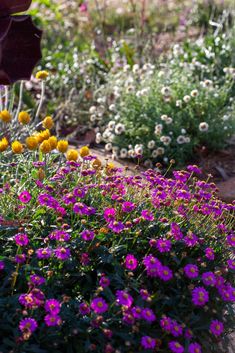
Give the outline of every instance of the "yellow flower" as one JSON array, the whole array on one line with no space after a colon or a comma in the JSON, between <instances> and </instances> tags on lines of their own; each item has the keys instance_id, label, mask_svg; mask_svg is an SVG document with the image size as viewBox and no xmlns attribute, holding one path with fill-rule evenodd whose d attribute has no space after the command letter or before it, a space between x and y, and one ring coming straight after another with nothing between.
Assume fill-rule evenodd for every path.
<instances>
[{"instance_id":1,"label":"yellow flower","mask_svg":"<svg viewBox=\"0 0 235 353\"><path fill-rule=\"evenodd\" d=\"M45 130L44 130L37 134L36 136L39 143L43 142L44 140L48 140L51 135L49 130L47 129Z\"/></svg>"},{"instance_id":2,"label":"yellow flower","mask_svg":"<svg viewBox=\"0 0 235 353\"><path fill-rule=\"evenodd\" d=\"M59 142L58 140L57 146L57 150L62 153L65 153L67 151L68 147L68 141L64 140L60 140Z\"/></svg>"},{"instance_id":3,"label":"yellow flower","mask_svg":"<svg viewBox=\"0 0 235 353\"><path fill-rule=\"evenodd\" d=\"M24 124L22 125L27 125L30 121L30 115L25 111L21 111L18 116L18 119L19 123Z\"/></svg>"},{"instance_id":4,"label":"yellow flower","mask_svg":"<svg viewBox=\"0 0 235 353\"><path fill-rule=\"evenodd\" d=\"M88 147L87 146L83 146L80 150L79 152L81 157L83 158L89 155L90 153L90 151Z\"/></svg>"},{"instance_id":5,"label":"yellow flower","mask_svg":"<svg viewBox=\"0 0 235 353\"><path fill-rule=\"evenodd\" d=\"M51 116L48 116L44 118L43 123L43 127L46 129L51 129L54 125L54 124L53 120Z\"/></svg>"},{"instance_id":6,"label":"yellow flower","mask_svg":"<svg viewBox=\"0 0 235 353\"><path fill-rule=\"evenodd\" d=\"M14 141L11 145L11 146L13 153L18 154L22 153L23 151L23 145L18 141Z\"/></svg>"},{"instance_id":7,"label":"yellow flower","mask_svg":"<svg viewBox=\"0 0 235 353\"><path fill-rule=\"evenodd\" d=\"M52 150L56 148L57 146L58 141L57 140L56 136L50 136L48 140L51 146L51 148Z\"/></svg>"},{"instance_id":8,"label":"yellow flower","mask_svg":"<svg viewBox=\"0 0 235 353\"><path fill-rule=\"evenodd\" d=\"M34 136L30 136L26 138L25 142L29 150L33 150L37 149L38 145L38 141L36 137Z\"/></svg>"},{"instance_id":9,"label":"yellow flower","mask_svg":"<svg viewBox=\"0 0 235 353\"><path fill-rule=\"evenodd\" d=\"M46 154L50 152L51 150L51 145L49 141L50 140L44 140L40 145L40 147L39 148L42 153Z\"/></svg>"},{"instance_id":10,"label":"yellow flower","mask_svg":"<svg viewBox=\"0 0 235 353\"><path fill-rule=\"evenodd\" d=\"M102 167L102 163L99 159L95 159L92 164L93 168L97 170L101 168Z\"/></svg>"},{"instance_id":11,"label":"yellow flower","mask_svg":"<svg viewBox=\"0 0 235 353\"><path fill-rule=\"evenodd\" d=\"M0 119L5 123L9 123L11 121L12 117L8 110L4 110L0 112Z\"/></svg>"},{"instance_id":12,"label":"yellow flower","mask_svg":"<svg viewBox=\"0 0 235 353\"><path fill-rule=\"evenodd\" d=\"M45 80L49 75L48 71L44 70L40 71L39 70L36 74L36 78L40 80Z\"/></svg>"},{"instance_id":13,"label":"yellow flower","mask_svg":"<svg viewBox=\"0 0 235 353\"><path fill-rule=\"evenodd\" d=\"M7 139L5 137L1 139L0 142L0 152L2 152L6 150L9 144Z\"/></svg>"},{"instance_id":14,"label":"yellow flower","mask_svg":"<svg viewBox=\"0 0 235 353\"><path fill-rule=\"evenodd\" d=\"M71 149L67 151L67 160L72 161L77 161L79 155L77 150L73 149Z\"/></svg>"}]
</instances>

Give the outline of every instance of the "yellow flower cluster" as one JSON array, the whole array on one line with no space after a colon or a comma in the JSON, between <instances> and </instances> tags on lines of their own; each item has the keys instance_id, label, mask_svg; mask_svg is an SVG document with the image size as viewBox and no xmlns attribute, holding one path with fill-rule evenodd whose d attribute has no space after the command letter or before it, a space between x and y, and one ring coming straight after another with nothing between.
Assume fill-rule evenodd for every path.
<instances>
[{"instance_id":1,"label":"yellow flower cluster","mask_svg":"<svg viewBox=\"0 0 235 353\"><path fill-rule=\"evenodd\" d=\"M7 139L5 137L1 139L0 142L0 152L4 152L7 148L9 144Z\"/></svg>"},{"instance_id":2,"label":"yellow flower cluster","mask_svg":"<svg viewBox=\"0 0 235 353\"><path fill-rule=\"evenodd\" d=\"M48 71L44 70L40 71L39 70L36 74L36 79L43 80L45 80L49 75Z\"/></svg>"},{"instance_id":3,"label":"yellow flower cluster","mask_svg":"<svg viewBox=\"0 0 235 353\"><path fill-rule=\"evenodd\" d=\"M20 154L22 153L24 149L22 144L18 141L17 140L15 141L11 144L12 152L15 154Z\"/></svg>"},{"instance_id":4,"label":"yellow flower cluster","mask_svg":"<svg viewBox=\"0 0 235 353\"><path fill-rule=\"evenodd\" d=\"M0 120L1 118L2 122L7 123L11 122L12 118L12 117L9 111L8 110L4 110L0 112Z\"/></svg>"},{"instance_id":5,"label":"yellow flower cluster","mask_svg":"<svg viewBox=\"0 0 235 353\"><path fill-rule=\"evenodd\" d=\"M18 120L20 124L25 125L27 125L30 121L31 119L29 114L25 111L21 111L18 116Z\"/></svg>"}]
</instances>

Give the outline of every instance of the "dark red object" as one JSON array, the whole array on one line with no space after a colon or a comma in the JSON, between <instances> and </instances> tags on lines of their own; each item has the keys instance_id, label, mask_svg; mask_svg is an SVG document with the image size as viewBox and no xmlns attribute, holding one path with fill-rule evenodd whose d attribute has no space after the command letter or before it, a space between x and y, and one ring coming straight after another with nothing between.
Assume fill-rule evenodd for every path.
<instances>
[{"instance_id":1,"label":"dark red object","mask_svg":"<svg viewBox=\"0 0 235 353\"><path fill-rule=\"evenodd\" d=\"M30 7L32 0L0 0L0 15L1 17L4 16L21 12L28 10L29 6Z\"/></svg>"},{"instance_id":2,"label":"dark red object","mask_svg":"<svg viewBox=\"0 0 235 353\"><path fill-rule=\"evenodd\" d=\"M30 79L34 67L41 58L41 50L40 45L42 33L33 23L31 17L26 15L18 16L10 16L10 14L27 10L30 5L32 0L0 0L0 84L8 85L19 80L26 80Z\"/></svg>"}]
</instances>

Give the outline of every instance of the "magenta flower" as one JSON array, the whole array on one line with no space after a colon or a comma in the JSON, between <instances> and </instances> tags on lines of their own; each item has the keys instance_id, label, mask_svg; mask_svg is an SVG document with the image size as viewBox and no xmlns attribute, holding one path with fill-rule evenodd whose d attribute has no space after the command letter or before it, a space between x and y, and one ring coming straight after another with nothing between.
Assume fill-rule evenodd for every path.
<instances>
[{"instance_id":1,"label":"magenta flower","mask_svg":"<svg viewBox=\"0 0 235 353\"><path fill-rule=\"evenodd\" d=\"M140 289L140 294L143 300L148 301L151 297L148 291L146 290L148 289Z\"/></svg>"},{"instance_id":2,"label":"magenta flower","mask_svg":"<svg viewBox=\"0 0 235 353\"><path fill-rule=\"evenodd\" d=\"M39 260L40 259L47 259L51 257L52 251L50 248L39 248L36 252L36 254Z\"/></svg>"},{"instance_id":3,"label":"magenta flower","mask_svg":"<svg viewBox=\"0 0 235 353\"><path fill-rule=\"evenodd\" d=\"M48 299L47 301L46 299L45 306L45 310L49 313L53 315L55 315L59 313L60 311L60 305L59 301L58 301L55 299Z\"/></svg>"},{"instance_id":4,"label":"magenta flower","mask_svg":"<svg viewBox=\"0 0 235 353\"><path fill-rule=\"evenodd\" d=\"M184 272L187 277L191 279L194 278L198 277L199 271L197 265L189 264L187 264L184 268Z\"/></svg>"},{"instance_id":5,"label":"magenta flower","mask_svg":"<svg viewBox=\"0 0 235 353\"><path fill-rule=\"evenodd\" d=\"M87 253L82 253L81 255L81 259L80 260L83 266L84 265L85 266L89 264L90 262L89 254Z\"/></svg>"},{"instance_id":6,"label":"magenta flower","mask_svg":"<svg viewBox=\"0 0 235 353\"><path fill-rule=\"evenodd\" d=\"M147 210L143 210L141 213L141 217L145 219L145 220L152 221L154 220L154 216L150 211L146 209Z\"/></svg>"},{"instance_id":7,"label":"magenta flower","mask_svg":"<svg viewBox=\"0 0 235 353\"><path fill-rule=\"evenodd\" d=\"M143 336L141 339L141 344L144 349L154 349L156 345L156 341L155 339L150 337L151 336Z\"/></svg>"},{"instance_id":8,"label":"magenta flower","mask_svg":"<svg viewBox=\"0 0 235 353\"><path fill-rule=\"evenodd\" d=\"M156 317L153 311L151 310L153 309L148 308L144 308L142 311L142 318L147 321L150 322L154 322L156 319Z\"/></svg>"},{"instance_id":9,"label":"magenta flower","mask_svg":"<svg viewBox=\"0 0 235 353\"><path fill-rule=\"evenodd\" d=\"M126 257L125 262L125 266L127 269L132 271L136 269L138 265L138 261L137 260L133 255L129 254Z\"/></svg>"},{"instance_id":10,"label":"magenta flower","mask_svg":"<svg viewBox=\"0 0 235 353\"><path fill-rule=\"evenodd\" d=\"M21 332L26 333L30 333L30 334L34 332L37 329L38 325L35 319L31 318L25 318L20 321L19 328Z\"/></svg>"},{"instance_id":11,"label":"magenta flower","mask_svg":"<svg viewBox=\"0 0 235 353\"><path fill-rule=\"evenodd\" d=\"M133 299L132 296L125 291L123 290L119 290L116 292L116 296L117 300L116 301L118 305L120 305L128 307L128 308L131 307L132 303L133 303Z\"/></svg>"},{"instance_id":12,"label":"magenta flower","mask_svg":"<svg viewBox=\"0 0 235 353\"><path fill-rule=\"evenodd\" d=\"M66 261L70 256L70 249L62 247L60 247L54 250L55 257L56 256L59 260L63 261Z\"/></svg>"},{"instance_id":13,"label":"magenta flower","mask_svg":"<svg viewBox=\"0 0 235 353\"><path fill-rule=\"evenodd\" d=\"M30 283L36 286L37 286L41 285L45 283L45 278L42 277L35 274L33 275L31 275L30 278Z\"/></svg>"},{"instance_id":14,"label":"magenta flower","mask_svg":"<svg viewBox=\"0 0 235 353\"><path fill-rule=\"evenodd\" d=\"M132 307L131 311L134 318L137 319L141 319L142 317L142 308L138 306L134 306L136 307Z\"/></svg>"},{"instance_id":15,"label":"magenta flower","mask_svg":"<svg viewBox=\"0 0 235 353\"><path fill-rule=\"evenodd\" d=\"M197 236L191 232L189 232L184 238L183 240L188 247L193 247L198 244L199 240Z\"/></svg>"},{"instance_id":16,"label":"magenta flower","mask_svg":"<svg viewBox=\"0 0 235 353\"><path fill-rule=\"evenodd\" d=\"M187 166L187 168L192 174L192 172L196 174L201 174L202 172L200 168L195 165L191 165Z\"/></svg>"},{"instance_id":17,"label":"magenta flower","mask_svg":"<svg viewBox=\"0 0 235 353\"><path fill-rule=\"evenodd\" d=\"M17 254L15 257L15 262L20 264L25 263L26 259L26 255L22 253L23 254Z\"/></svg>"},{"instance_id":18,"label":"magenta flower","mask_svg":"<svg viewBox=\"0 0 235 353\"><path fill-rule=\"evenodd\" d=\"M208 260L214 260L215 256L214 254L214 250L211 248L206 248L205 251L205 255Z\"/></svg>"},{"instance_id":19,"label":"magenta flower","mask_svg":"<svg viewBox=\"0 0 235 353\"><path fill-rule=\"evenodd\" d=\"M135 205L131 202L126 201L126 203L125 201L122 205L122 211L126 213L128 213L134 210L135 209Z\"/></svg>"},{"instance_id":20,"label":"magenta flower","mask_svg":"<svg viewBox=\"0 0 235 353\"><path fill-rule=\"evenodd\" d=\"M94 236L95 235L93 231L89 230L85 230L81 232L81 236L83 240L88 241L89 241L93 240Z\"/></svg>"},{"instance_id":21,"label":"magenta flower","mask_svg":"<svg viewBox=\"0 0 235 353\"><path fill-rule=\"evenodd\" d=\"M173 222L171 225L171 233L173 237L177 240L179 240L183 238L183 234L178 224Z\"/></svg>"},{"instance_id":22,"label":"magenta flower","mask_svg":"<svg viewBox=\"0 0 235 353\"><path fill-rule=\"evenodd\" d=\"M104 211L104 220L105 218L106 222L110 222L115 220L116 212L117 211L113 208L106 208Z\"/></svg>"},{"instance_id":23,"label":"magenta flower","mask_svg":"<svg viewBox=\"0 0 235 353\"><path fill-rule=\"evenodd\" d=\"M170 350L174 353L182 353L184 352L184 348L183 347L179 342L175 341L170 341L172 342L169 342L168 346Z\"/></svg>"},{"instance_id":24,"label":"magenta flower","mask_svg":"<svg viewBox=\"0 0 235 353\"><path fill-rule=\"evenodd\" d=\"M19 200L23 203L28 203L31 199L32 197L29 192L25 190L26 191L21 192L21 194L19 196Z\"/></svg>"},{"instance_id":25,"label":"magenta flower","mask_svg":"<svg viewBox=\"0 0 235 353\"><path fill-rule=\"evenodd\" d=\"M82 13L86 13L88 10L88 6L86 2L83 2L79 7L79 11Z\"/></svg>"},{"instance_id":26,"label":"magenta flower","mask_svg":"<svg viewBox=\"0 0 235 353\"><path fill-rule=\"evenodd\" d=\"M161 266L159 269L159 273L158 274L160 278L164 281L168 281L172 279L173 277L173 273L171 269L169 267L165 266Z\"/></svg>"},{"instance_id":27,"label":"magenta flower","mask_svg":"<svg viewBox=\"0 0 235 353\"><path fill-rule=\"evenodd\" d=\"M108 277L104 276L102 276L99 282L99 285L103 288L105 288L109 286L110 285L110 281Z\"/></svg>"},{"instance_id":28,"label":"magenta flower","mask_svg":"<svg viewBox=\"0 0 235 353\"><path fill-rule=\"evenodd\" d=\"M182 325L178 324L177 321L173 320L171 322L171 326L170 330L171 334L175 337L178 337L182 335L183 334L183 330Z\"/></svg>"},{"instance_id":29,"label":"magenta flower","mask_svg":"<svg viewBox=\"0 0 235 353\"><path fill-rule=\"evenodd\" d=\"M229 259L228 261L227 259L227 264L229 269L234 270L235 270L235 260Z\"/></svg>"},{"instance_id":30,"label":"magenta flower","mask_svg":"<svg viewBox=\"0 0 235 353\"><path fill-rule=\"evenodd\" d=\"M170 240L162 239L158 239L156 242L156 246L159 252L162 253L169 252L171 249L171 242Z\"/></svg>"},{"instance_id":31,"label":"magenta flower","mask_svg":"<svg viewBox=\"0 0 235 353\"><path fill-rule=\"evenodd\" d=\"M202 281L204 285L209 286L214 286L216 283L216 278L213 272L206 272L202 274Z\"/></svg>"},{"instance_id":32,"label":"magenta flower","mask_svg":"<svg viewBox=\"0 0 235 353\"><path fill-rule=\"evenodd\" d=\"M108 309L108 305L105 300L101 297L96 297L98 298L93 299L91 303L91 308L95 313L100 314L101 314L107 311Z\"/></svg>"},{"instance_id":33,"label":"magenta flower","mask_svg":"<svg viewBox=\"0 0 235 353\"><path fill-rule=\"evenodd\" d=\"M188 348L188 352L191 353L202 353L201 345L195 342L196 343L190 343Z\"/></svg>"},{"instance_id":34,"label":"magenta flower","mask_svg":"<svg viewBox=\"0 0 235 353\"><path fill-rule=\"evenodd\" d=\"M125 228L123 223L119 221L113 221L109 223L108 227L115 233L119 233L123 231L124 229Z\"/></svg>"},{"instance_id":35,"label":"magenta flower","mask_svg":"<svg viewBox=\"0 0 235 353\"><path fill-rule=\"evenodd\" d=\"M60 242L66 242L70 240L70 234L69 234L66 232L62 230L56 230L54 231L49 234L49 238L52 240L56 240Z\"/></svg>"},{"instance_id":36,"label":"magenta flower","mask_svg":"<svg viewBox=\"0 0 235 353\"><path fill-rule=\"evenodd\" d=\"M196 287L192 292L192 301L194 305L199 306L204 306L209 300L209 295L207 291L206 291L204 287Z\"/></svg>"},{"instance_id":37,"label":"magenta flower","mask_svg":"<svg viewBox=\"0 0 235 353\"><path fill-rule=\"evenodd\" d=\"M19 233L15 235L14 239L15 241L18 246L26 246L29 242L29 240L26 234L20 233Z\"/></svg>"},{"instance_id":38,"label":"magenta flower","mask_svg":"<svg viewBox=\"0 0 235 353\"><path fill-rule=\"evenodd\" d=\"M60 316L58 315L47 314L44 318L44 320L47 326L49 327L58 326L62 324L62 320Z\"/></svg>"},{"instance_id":39,"label":"magenta flower","mask_svg":"<svg viewBox=\"0 0 235 353\"><path fill-rule=\"evenodd\" d=\"M0 271L4 269L5 267L5 266L4 262L0 260Z\"/></svg>"},{"instance_id":40,"label":"magenta flower","mask_svg":"<svg viewBox=\"0 0 235 353\"><path fill-rule=\"evenodd\" d=\"M164 315L161 319L160 321L160 325L163 330L163 331L170 332L171 328L171 319L168 317Z\"/></svg>"},{"instance_id":41,"label":"magenta flower","mask_svg":"<svg viewBox=\"0 0 235 353\"><path fill-rule=\"evenodd\" d=\"M233 246L231 247L235 247L235 234L231 234L227 236L227 241L228 245Z\"/></svg>"},{"instance_id":42,"label":"magenta flower","mask_svg":"<svg viewBox=\"0 0 235 353\"><path fill-rule=\"evenodd\" d=\"M222 322L218 320L213 320L210 325L210 332L215 336L219 336L223 333L224 329L224 326Z\"/></svg>"},{"instance_id":43,"label":"magenta flower","mask_svg":"<svg viewBox=\"0 0 235 353\"><path fill-rule=\"evenodd\" d=\"M83 315L88 315L90 312L90 308L87 303L84 302L79 305L79 310L82 316Z\"/></svg>"}]
</instances>

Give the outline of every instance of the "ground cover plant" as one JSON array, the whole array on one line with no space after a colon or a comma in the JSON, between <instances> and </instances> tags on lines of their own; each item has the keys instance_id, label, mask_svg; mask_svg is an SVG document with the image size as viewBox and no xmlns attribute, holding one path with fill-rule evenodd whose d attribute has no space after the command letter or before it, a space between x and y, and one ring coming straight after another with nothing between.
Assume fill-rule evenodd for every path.
<instances>
[{"instance_id":1,"label":"ground cover plant","mask_svg":"<svg viewBox=\"0 0 235 353\"><path fill-rule=\"evenodd\" d=\"M51 119L47 119L47 129L31 136L31 141L23 145L24 140L12 141L9 147L6 138L1 139L0 246L0 318L0 349L4 352L147 352L151 351L200 353L211 351L218 352L218 341L233 328L234 275L234 205L226 205L217 198L215 185L210 180L200 181L200 168L191 165L184 171L175 171L172 178L168 178L158 171L150 170L130 177L110 163L104 165L84 146L79 150L69 149L66 141L51 140L50 132L52 128ZM45 78L45 73L40 73L38 77ZM227 347L223 340L223 348Z\"/></svg>"}]
</instances>

